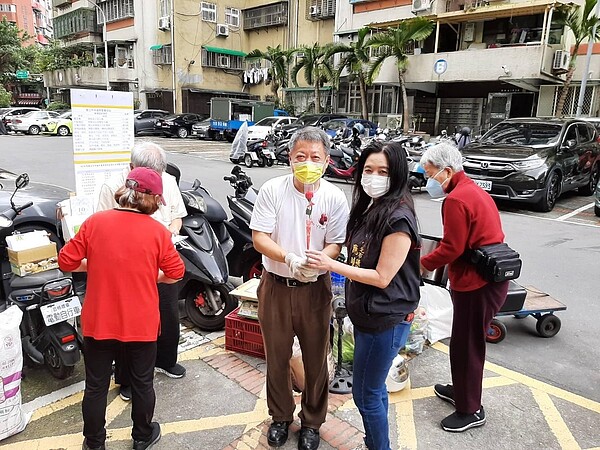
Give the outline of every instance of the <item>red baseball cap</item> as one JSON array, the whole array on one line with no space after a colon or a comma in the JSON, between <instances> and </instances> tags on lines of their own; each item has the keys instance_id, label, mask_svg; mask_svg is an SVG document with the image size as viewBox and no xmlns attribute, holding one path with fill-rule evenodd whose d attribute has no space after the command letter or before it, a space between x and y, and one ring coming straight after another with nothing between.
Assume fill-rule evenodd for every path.
<instances>
[{"instance_id":1,"label":"red baseball cap","mask_svg":"<svg viewBox=\"0 0 600 450\"><path fill-rule=\"evenodd\" d=\"M149 168L143 167L137 167L130 171L127 177L125 185L129 188L141 193L160 196L160 200L164 206L166 204L163 195L163 187L161 175L157 172Z\"/></svg>"}]
</instances>

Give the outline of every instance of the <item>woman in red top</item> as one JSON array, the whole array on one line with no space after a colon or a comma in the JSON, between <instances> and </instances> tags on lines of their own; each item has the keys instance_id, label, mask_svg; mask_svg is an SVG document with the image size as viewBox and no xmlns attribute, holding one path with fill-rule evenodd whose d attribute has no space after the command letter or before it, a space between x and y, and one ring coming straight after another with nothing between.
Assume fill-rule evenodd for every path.
<instances>
[{"instance_id":1,"label":"woman in red top","mask_svg":"<svg viewBox=\"0 0 600 450\"><path fill-rule=\"evenodd\" d=\"M492 198L464 174L462 163L462 156L456 147L449 144L438 144L425 152L420 161L429 178L426 188L432 197L441 197L447 194L442 206L443 236L439 246L431 253L421 258L422 269L432 271L448 264L450 287L454 308L450 347L450 359L453 385L435 385L434 390L438 397L455 405L457 411L440 422L445 431L460 432L485 424L485 413L481 403L482 382L486 345L486 333L492 320L505 301L508 289L508 282L490 283L479 275L474 264L470 263L464 255L468 251L490 244L502 243L504 239L499 212Z\"/></svg>"},{"instance_id":2,"label":"woman in red top","mask_svg":"<svg viewBox=\"0 0 600 450\"><path fill-rule=\"evenodd\" d=\"M125 185L114 194L120 208L96 213L86 220L75 237L64 246L59 255L59 267L65 271L88 271L87 290L81 318L84 341L84 355L86 374L86 384L82 406L84 422L84 449L103 449L106 437L105 418L108 391L113 361L119 351L126 353L132 384L133 449L140 450L149 448L160 439L160 425L152 421L155 403L153 376L157 338L160 328L157 283L175 283L184 276L185 267L171 241L171 234L164 226L150 217L162 201L162 181L159 174L149 168L136 168L129 173Z\"/></svg>"}]
</instances>

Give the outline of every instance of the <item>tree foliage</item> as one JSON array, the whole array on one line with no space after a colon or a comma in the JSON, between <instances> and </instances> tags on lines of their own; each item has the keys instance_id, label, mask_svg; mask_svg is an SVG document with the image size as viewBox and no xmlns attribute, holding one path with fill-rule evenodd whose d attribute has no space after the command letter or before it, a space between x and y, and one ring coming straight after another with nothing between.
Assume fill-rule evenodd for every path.
<instances>
[{"instance_id":1,"label":"tree foliage","mask_svg":"<svg viewBox=\"0 0 600 450\"><path fill-rule=\"evenodd\" d=\"M25 33L20 31L15 24L8 22L4 16L0 22L0 81L5 82L10 79L14 78L15 72L20 69L27 69L30 62L27 59L27 51L21 45L30 37Z\"/></svg>"},{"instance_id":2,"label":"tree foliage","mask_svg":"<svg viewBox=\"0 0 600 450\"><path fill-rule=\"evenodd\" d=\"M6 90L1 84L0 87L0 108L7 107L11 106L12 96L10 92L6 91Z\"/></svg>"},{"instance_id":3,"label":"tree foliage","mask_svg":"<svg viewBox=\"0 0 600 450\"><path fill-rule=\"evenodd\" d=\"M402 21L398 26L382 31L376 34L368 40L367 45L379 50L378 55L373 61L368 73L368 80L373 81L377 76L385 60L389 58L395 58L402 97L403 111L403 131L408 133L409 125L408 102L404 77L406 71L408 67L408 59L407 48L411 42L425 40L432 32L435 24L430 20L423 17L415 17L410 19Z\"/></svg>"},{"instance_id":4,"label":"tree foliage","mask_svg":"<svg viewBox=\"0 0 600 450\"><path fill-rule=\"evenodd\" d=\"M262 51L258 49L254 50L247 55L245 59L256 59L260 58L270 62L271 67L268 70L268 79L270 79L271 86L271 90L276 99L279 101L279 90L281 87L285 88L288 84L289 63L291 52L290 50L282 50L281 45L277 45L276 47L267 46L266 51Z\"/></svg>"},{"instance_id":5,"label":"tree foliage","mask_svg":"<svg viewBox=\"0 0 600 450\"><path fill-rule=\"evenodd\" d=\"M302 52L303 56L297 60L291 71L291 77L295 86L298 86L297 80L297 76L300 71L303 71L305 80L308 85L313 87L315 95L314 112L318 114L321 108L320 101L320 89L326 83L334 81L335 77L331 54L331 43L323 46L316 43L312 46L303 46L293 51L294 55Z\"/></svg>"}]
</instances>

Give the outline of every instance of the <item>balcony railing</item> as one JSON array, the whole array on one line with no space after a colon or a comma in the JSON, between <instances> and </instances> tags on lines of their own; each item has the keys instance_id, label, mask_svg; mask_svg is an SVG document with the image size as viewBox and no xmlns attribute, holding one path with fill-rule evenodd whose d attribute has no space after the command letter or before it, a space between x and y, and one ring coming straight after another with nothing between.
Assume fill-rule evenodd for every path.
<instances>
[{"instance_id":1,"label":"balcony railing","mask_svg":"<svg viewBox=\"0 0 600 450\"><path fill-rule=\"evenodd\" d=\"M73 11L58 16L53 19L54 31L54 38L72 38L86 34L99 32L99 28L96 21L96 15L94 9L80 8Z\"/></svg>"},{"instance_id":2,"label":"balcony railing","mask_svg":"<svg viewBox=\"0 0 600 450\"><path fill-rule=\"evenodd\" d=\"M52 6L58 8L59 8L65 7L72 4L72 0L52 0Z\"/></svg>"},{"instance_id":3,"label":"balcony railing","mask_svg":"<svg viewBox=\"0 0 600 450\"><path fill-rule=\"evenodd\" d=\"M288 22L288 1L249 9L243 11L243 26L245 30L276 26L285 26Z\"/></svg>"}]
</instances>

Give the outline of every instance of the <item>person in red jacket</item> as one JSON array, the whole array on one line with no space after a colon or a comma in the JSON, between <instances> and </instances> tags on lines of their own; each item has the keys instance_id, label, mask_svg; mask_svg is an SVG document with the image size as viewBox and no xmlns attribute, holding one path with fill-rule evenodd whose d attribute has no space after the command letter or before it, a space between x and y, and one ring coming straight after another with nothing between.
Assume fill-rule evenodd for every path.
<instances>
[{"instance_id":1,"label":"person in red jacket","mask_svg":"<svg viewBox=\"0 0 600 450\"><path fill-rule=\"evenodd\" d=\"M453 385L434 385L435 395L456 406L456 412L442 420L441 425L445 431L461 432L471 428L484 425L486 420L481 400L483 371L486 347L486 333L492 320L505 301L508 289L508 281L497 283L486 281L467 258L468 252L485 245L501 243L505 240L498 210L491 196L472 181L463 171L461 154L454 145L442 143L429 148L421 157L421 164L428 176L427 189L432 197L446 197L442 205L443 237L438 247L431 253L421 258L422 271L430 271L448 265L449 282L454 309L450 346L450 361Z\"/></svg>"},{"instance_id":2,"label":"person in red jacket","mask_svg":"<svg viewBox=\"0 0 600 450\"><path fill-rule=\"evenodd\" d=\"M95 213L85 221L76 235L61 250L58 259L62 271L88 271L87 290L81 316L86 382L82 408L84 423L84 438L83 449L104 449L106 436L105 419L108 389L112 370L112 363L118 352L125 352L132 385L133 450L146 450L160 440L160 425L152 420L155 404L153 381L157 337L160 331L159 304L157 283L174 283L183 277L185 270L184 264L171 241L171 233L160 223L150 217L158 208L159 202L163 202L161 176L153 170L140 167L132 170L127 177L125 185L114 194L120 208Z\"/></svg>"}]
</instances>

